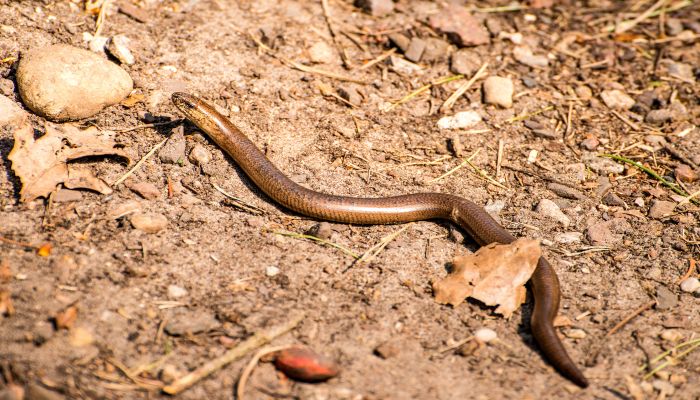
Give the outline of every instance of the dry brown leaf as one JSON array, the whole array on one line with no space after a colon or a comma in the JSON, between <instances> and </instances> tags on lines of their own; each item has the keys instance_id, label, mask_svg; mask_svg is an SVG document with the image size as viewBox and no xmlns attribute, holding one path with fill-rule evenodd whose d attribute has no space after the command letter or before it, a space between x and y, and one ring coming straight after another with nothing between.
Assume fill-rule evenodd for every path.
<instances>
[{"instance_id":1,"label":"dry brown leaf","mask_svg":"<svg viewBox=\"0 0 700 400\"><path fill-rule=\"evenodd\" d=\"M494 312L504 315L507 319L524 302L526 291L524 285L530 278L542 253L538 240L521 238L508 245L494 243L483 247L473 254L455 258L453 262L454 266L453 272L443 279L433 284L436 301L443 304L459 305L466 297L471 297L490 306L498 306Z\"/></svg>"},{"instance_id":2,"label":"dry brown leaf","mask_svg":"<svg viewBox=\"0 0 700 400\"><path fill-rule=\"evenodd\" d=\"M77 319L78 313L78 308L75 306L71 306L56 314L55 321L56 329L71 329Z\"/></svg>"},{"instance_id":3,"label":"dry brown leaf","mask_svg":"<svg viewBox=\"0 0 700 400\"><path fill-rule=\"evenodd\" d=\"M21 200L25 202L47 196L56 189L57 185L63 183L68 188L86 188L105 194L111 193L111 188L103 181L93 175L90 171L70 165L69 161L89 156L110 155L116 155L129 159L128 155L123 149L117 148L117 144L114 140L115 133L111 131L101 131L94 127L82 130L73 125L60 125L45 123L46 134L35 140L33 128L26 120L23 125L16 129L14 133L15 144L8 157L12 162L12 168L22 183Z\"/></svg>"}]
</instances>

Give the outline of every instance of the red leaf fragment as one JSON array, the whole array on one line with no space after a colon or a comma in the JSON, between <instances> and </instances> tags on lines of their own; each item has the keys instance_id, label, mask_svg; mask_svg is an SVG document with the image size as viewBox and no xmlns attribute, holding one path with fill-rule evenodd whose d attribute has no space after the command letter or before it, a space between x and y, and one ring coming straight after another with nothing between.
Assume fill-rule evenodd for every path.
<instances>
[{"instance_id":1,"label":"red leaf fragment","mask_svg":"<svg viewBox=\"0 0 700 400\"><path fill-rule=\"evenodd\" d=\"M305 346L296 346L283 350L279 351L276 355L274 362L276 368L292 379L305 382L321 382L336 376L339 372L338 366L331 360L327 357L317 353L313 350Z\"/></svg>"}]
</instances>

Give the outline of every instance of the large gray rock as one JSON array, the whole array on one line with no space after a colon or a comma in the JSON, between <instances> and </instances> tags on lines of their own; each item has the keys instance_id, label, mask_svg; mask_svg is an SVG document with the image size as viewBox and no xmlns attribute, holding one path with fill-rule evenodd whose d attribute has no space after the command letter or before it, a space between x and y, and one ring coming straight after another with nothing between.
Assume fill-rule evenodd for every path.
<instances>
[{"instance_id":1,"label":"large gray rock","mask_svg":"<svg viewBox=\"0 0 700 400\"><path fill-rule=\"evenodd\" d=\"M92 116L108 106L118 103L130 94L134 84L128 73L113 63L89 51L66 45L53 45L46 47L34 49L23 55L17 70L17 81L20 94L26 106L36 113L50 120L59 121L76 120Z\"/></svg>"}]
</instances>

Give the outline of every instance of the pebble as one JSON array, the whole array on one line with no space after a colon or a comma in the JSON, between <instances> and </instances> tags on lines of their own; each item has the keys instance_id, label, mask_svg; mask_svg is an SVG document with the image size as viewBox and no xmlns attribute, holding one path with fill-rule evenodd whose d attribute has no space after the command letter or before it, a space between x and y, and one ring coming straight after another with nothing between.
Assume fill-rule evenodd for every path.
<instances>
[{"instance_id":1,"label":"pebble","mask_svg":"<svg viewBox=\"0 0 700 400\"><path fill-rule=\"evenodd\" d=\"M434 38L425 39L426 44L425 49L421 58L422 62L433 62L440 61L446 58L448 54L450 45L442 39Z\"/></svg>"},{"instance_id":2,"label":"pebble","mask_svg":"<svg viewBox=\"0 0 700 400\"><path fill-rule=\"evenodd\" d=\"M390 56L388 62L392 69L398 73L410 76L422 70L420 66L416 64L406 60L400 57L394 56Z\"/></svg>"},{"instance_id":3,"label":"pebble","mask_svg":"<svg viewBox=\"0 0 700 400\"><path fill-rule=\"evenodd\" d=\"M474 334L474 338L480 342L483 343L488 343L493 341L497 339L498 337L497 333L493 330L489 328L479 328Z\"/></svg>"},{"instance_id":4,"label":"pebble","mask_svg":"<svg viewBox=\"0 0 700 400\"><path fill-rule=\"evenodd\" d=\"M559 196L565 198L579 200L584 200L587 198L584 194L577 190L568 186L553 182L548 184L547 188Z\"/></svg>"},{"instance_id":5,"label":"pebble","mask_svg":"<svg viewBox=\"0 0 700 400\"><path fill-rule=\"evenodd\" d=\"M483 85L484 95L484 102L488 104L493 104L504 108L508 108L512 107L513 101L512 101L514 89L512 79L495 76L491 76L485 80Z\"/></svg>"},{"instance_id":6,"label":"pebble","mask_svg":"<svg viewBox=\"0 0 700 400\"><path fill-rule=\"evenodd\" d=\"M140 182L131 184L127 187L145 199L150 200L154 200L160 197L160 190L153 184L149 182Z\"/></svg>"},{"instance_id":7,"label":"pebble","mask_svg":"<svg viewBox=\"0 0 700 400\"><path fill-rule=\"evenodd\" d=\"M534 55L531 49L527 46L516 46L513 51L513 56L515 60L525 65L529 66L533 68L544 68L548 66L548 61L547 57L540 55Z\"/></svg>"},{"instance_id":8,"label":"pebble","mask_svg":"<svg viewBox=\"0 0 700 400\"><path fill-rule=\"evenodd\" d=\"M345 100L354 106L358 106L362 103L363 97L355 87L350 85L342 85L338 87L338 95Z\"/></svg>"},{"instance_id":9,"label":"pebble","mask_svg":"<svg viewBox=\"0 0 700 400\"><path fill-rule=\"evenodd\" d=\"M82 327L76 327L72 329L71 328L69 340L71 346L76 347L85 347L90 345L94 343L95 339L93 334L87 329Z\"/></svg>"},{"instance_id":10,"label":"pebble","mask_svg":"<svg viewBox=\"0 0 700 400\"><path fill-rule=\"evenodd\" d=\"M379 345L374 349L374 354L378 356L383 359L388 359L393 358L399 355L401 351L401 346L399 341L394 340L390 340Z\"/></svg>"},{"instance_id":11,"label":"pebble","mask_svg":"<svg viewBox=\"0 0 700 400\"><path fill-rule=\"evenodd\" d=\"M674 342L681 340L684 336L682 332L678 330L674 329L667 329L663 331L662 331L660 335L659 335L662 339L667 341Z\"/></svg>"},{"instance_id":12,"label":"pebble","mask_svg":"<svg viewBox=\"0 0 700 400\"><path fill-rule=\"evenodd\" d=\"M575 328L573 329L569 329L565 331L565 335L569 338L576 339L583 339L587 336L586 332L582 329L579 329Z\"/></svg>"},{"instance_id":13,"label":"pebble","mask_svg":"<svg viewBox=\"0 0 700 400\"><path fill-rule=\"evenodd\" d=\"M15 87L14 82L10 79L0 78L0 93L4 96L6 96L13 97L15 89Z\"/></svg>"},{"instance_id":14,"label":"pebble","mask_svg":"<svg viewBox=\"0 0 700 400\"><path fill-rule=\"evenodd\" d=\"M324 221L316 224L310 229L307 232L307 234L311 235L324 240L330 240L333 232L330 223Z\"/></svg>"},{"instance_id":15,"label":"pebble","mask_svg":"<svg viewBox=\"0 0 700 400\"><path fill-rule=\"evenodd\" d=\"M676 203L667 201L654 200L649 210L648 215L650 218L657 219L661 219L673 213Z\"/></svg>"},{"instance_id":16,"label":"pebble","mask_svg":"<svg viewBox=\"0 0 700 400\"><path fill-rule=\"evenodd\" d=\"M600 144L599 140L594 136L589 136L580 143L580 146L589 151L593 151L597 149L597 148Z\"/></svg>"},{"instance_id":17,"label":"pebble","mask_svg":"<svg viewBox=\"0 0 700 400\"><path fill-rule=\"evenodd\" d=\"M493 217L495 218L499 218L499 215L505 206L505 201L498 199L500 200L490 201L484 206L484 210L488 213Z\"/></svg>"},{"instance_id":18,"label":"pebble","mask_svg":"<svg viewBox=\"0 0 700 400\"><path fill-rule=\"evenodd\" d=\"M280 273L280 269L278 267L274 266L267 266L265 270L265 275L269 277L273 277L279 274Z\"/></svg>"},{"instance_id":19,"label":"pebble","mask_svg":"<svg viewBox=\"0 0 700 400\"><path fill-rule=\"evenodd\" d=\"M58 121L76 120L93 116L106 107L118 103L129 95L133 87L133 82L128 73L113 63L89 51L66 45L54 45L46 47L34 49L26 53L19 62L16 77L20 94L26 106L39 115L51 120Z\"/></svg>"},{"instance_id":20,"label":"pebble","mask_svg":"<svg viewBox=\"0 0 700 400\"><path fill-rule=\"evenodd\" d=\"M683 31L683 24L681 20L677 18L666 18L665 25L666 30L666 34L670 35L671 36L675 36L679 34Z\"/></svg>"},{"instance_id":21,"label":"pebble","mask_svg":"<svg viewBox=\"0 0 700 400\"><path fill-rule=\"evenodd\" d=\"M534 88L538 86L538 82L535 78L527 76L526 76L522 78L523 85L530 89Z\"/></svg>"},{"instance_id":22,"label":"pebble","mask_svg":"<svg viewBox=\"0 0 700 400\"><path fill-rule=\"evenodd\" d=\"M109 38L104 36L92 36L88 33L86 37L88 40L88 47L90 51L94 53L103 54L107 45Z\"/></svg>"},{"instance_id":23,"label":"pebble","mask_svg":"<svg viewBox=\"0 0 700 400\"><path fill-rule=\"evenodd\" d=\"M587 101L591 99L593 95L592 91L590 87L585 85L581 85L576 87L575 92L578 98L584 101Z\"/></svg>"},{"instance_id":24,"label":"pebble","mask_svg":"<svg viewBox=\"0 0 700 400\"><path fill-rule=\"evenodd\" d=\"M478 112L469 110L471 111L465 111L459 112L452 116L447 116L443 117L438 120L437 125L439 129L462 129L470 127L475 125L482 121L482 117Z\"/></svg>"},{"instance_id":25,"label":"pebble","mask_svg":"<svg viewBox=\"0 0 700 400\"><path fill-rule=\"evenodd\" d=\"M445 8L436 14L430 16L429 21L430 27L438 32L446 34L449 40L460 47L475 46L489 43L490 39L489 33L478 19L472 16L464 6L452 5Z\"/></svg>"},{"instance_id":26,"label":"pebble","mask_svg":"<svg viewBox=\"0 0 700 400\"><path fill-rule=\"evenodd\" d=\"M28 114L18 106L15 102L4 96L0 95L0 127L4 127L8 125L20 126L25 120Z\"/></svg>"},{"instance_id":27,"label":"pebble","mask_svg":"<svg viewBox=\"0 0 700 400\"><path fill-rule=\"evenodd\" d=\"M624 166L608 158L600 157L593 155L585 156L583 158L584 163L592 170L597 173L604 175L613 174L622 174L624 171Z\"/></svg>"},{"instance_id":28,"label":"pebble","mask_svg":"<svg viewBox=\"0 0 700 400\"><path fill-rule=\"evenodd\" d=\"M405 35L400 33L391 33L388 37L391 42L402 52L405 53L410 45L411 39Z\"/></svg>"},{"instance_id":29,"label":"pebble","mask_svg":"<svg viewBox=\"0 0 700 400\"><path fill-rule=\"evenodd\" d=\"M130 200L118 205L107 212L107 217L110 219L117 219L136 212L141 211L141 202L134 200Z\"/></svg>"},{"instance_id":30,"label":"pebble","mask_svg":"<svg viewBox=\"0 0 700 400\"><path fill-rule=\"evenodd\" d=\"M140 213L140 212L133 215L130 220L133 227L144 232L149 233L156 233L166 228L168 224L168 220L164 215L157 213Z\"/></svg>"},{"instance_id":31,"label":"pebble","mask_svg":"<svg viewBox=\"0 0 700 400\"><path fill-rule=\"evenodd\" d=\"M118 59L122 64L131 65L135 64L135 58L129 48L130 40L128 37L122 34L120 34L112 37L107 46L107 49L111 55Z\"/></svg>"},{"instance_id":32,"label":"pebble","mask_svg":"<svg viewBox=\"0 0 700 400\"><path fill-rule=\"evenodd\" d=\"M591 245L597 246L599 245L603 245L607 246L621 244L624 238L624 233L632 229L630 225L624 218L615 218L608 221L594 224L588 227L586 231L586 235Z\"/></svg>"},{"instance_id":33,"label":"pebble","mask_svg":"<svg viewBox=\"0 0 700 400\"><path fill-rule=\"evenodd\" d=\"M673 116L671 111L667 109L660 109L656 110L652 110L648 112L645 118L645 121L653 125L662 125L667 122L671 121Z\"/></svg>"},{"instance_id":34,"label":"pebble","mask_svg":"<svg viewBox=\"0 0 700 400\"><path fill-rule=\"evenodd\" d=\"M481 64L480 58L478 54L469 49L461 49L451 54L450 62L450 70L456 74L461 74L470 77L477 71Z\"/></svg>"},{"instance_id":35,"label":"pebble","mask_svg":"<svg viewBox=\"0 0 700 400\"><path fill-rule=\"evenodd\" d=\"M601 97L604 103L610 108L616 110L626 110L631 108L635 103L634 99L622 91L614 89L616 90L605 90L601 93Z\"/></svg>"},{"instance_id":36,"label":"pebble","mask_svg":"<svg viewBox=\"0 0 700 400\"><path fill-rule=\"evenodd\" d=\"M420 61L422 55L425 50L427 44L426 41L419 38L414 38L410 41L409 45L404 54L409 61L416 62Z\"/></svg>"},{"instance_id":37,"label":"pebble","mask_svg":"<svg viewBox=\"0 0 700 400\"><path fill-rule=\"evenodd\" d=\"M202 145L200 144L195 144L189 154L189 159L193 164L197 165L202 166L210 162L212 158L211 152Z\"/></svg>"},{"instance_id":38,"label":"pebble","mask_svg":"<svg viewBox=\"0 0 700 400\"><path fill-rule=\"evenodd\" d=\"M555 236L554 240L559 243L563 244L576 243L581 242L583 235L582 233L578 232L565 232Z\"/></svg>"},{"instance_id":39,"label":"pebble","mask_svg":"<svg viewBox=\"0 0 700 400\"><path fill-rule=\"evenodd\" d=\"M602 200L605 205L612 206L626 207L626 203L620 197L615 194L611 192L608 192L603 198Z\"/></svg>"},{"instance_id":40,"label":"pebble","mask_svg":"<svg viewBox=\"0 0 700 400\"><path fill-rule=\"evenodd\" d=\"M165 327L165 331L170 335L177 336L182 336L188 334L194 334L211 331L219 328L221 324L215 317L213 313L211 313L206 310L200 310L188 309L188 310L172 317Z\"/></svg>"},{"instance_id":41,"label":"pebble","mask_svg":"<svg viewBox=\"0 0 700 400\"><path fill-rule=\"evenodd\" d=\"M58 203L73 202L81 201L84 198L81 192L77 190L65 189L60 189L55 193L53 197L53 201Z\"/></svg>"},{"instance_id":42,"label":"pebble","mask_svg":"<svg viewBox=\"0 0 700 400\"><path fill-rule=\"evenodd\" d=\"M335 54L333 49L330 45L323 41L317 42L309 48L309 55L311 62L315 63L328 64L332 63L335 59Z\"/></svg>"},{"instance_id":43,"label":"pebble","mask_svg":"<svg viewBox=\"0 0 700 400\"><path fill-rule=\"evenodd\" d=\"M549 217L561 223L564 227L568 227L570 223L569 217L561 211L558 205L552 201L548 199L541 199L537 206L536 211L540 214Z\"/></svg>"},{"instance_id":44,"label":"pebble","mask_svg":"<svg viewBox=\"0 0 700 400\"><path fill-rule=\"evenodd\" d=\"M174 285L169 285L167 288L168 297L172 299L176 299L184 297L188 295L188 291L184 288L180 286Z\"/></svg>"},{"instance_id":45,"label":"pebble","mask_svg":"<svg viewBox=\"0 0 700 400\"><path fill-rule=\"evenodd\" d=\"M698 278L694 277L690 277L683 280L680 285L681 290L685 292L692 293L699 292L700 290L700 281Z\"/></svg>"},{"instance_id":46,"label":"pebble","mask_svg":"<svg viewBox=\"0 0 700 400\"><path fill-rule=\"evenodd\" d=\"M394 9L394 5L393 0L355 0L354 5L360 8L364 11L371 15L376 16L382 16L391 13Z\"/></svg>"},{"instance_id":47,"label":"pebble","mask_svg":"<svg viewBox=\"0 0 700 400\"><path fill-rule=\"evenodd\" d=\"M678 302L678 298L676 294L671 291L665 286L658 286L656 293L656 299L657 301L656 308L660 310L672 309L676 306Z\"/></svg>"},{"instance_id":48,"label":"pebble","mask_svg":"<svg viewBox=\"0 0 700 400\"><path fill-rule=\"evenodd\" d=\"M186 141L184 135L184 130L180 128L176 128L163 147L160 149L158 154L161 161L165 163L174 164L180 164L185 161Z\"/></svg>"}]
</instances>

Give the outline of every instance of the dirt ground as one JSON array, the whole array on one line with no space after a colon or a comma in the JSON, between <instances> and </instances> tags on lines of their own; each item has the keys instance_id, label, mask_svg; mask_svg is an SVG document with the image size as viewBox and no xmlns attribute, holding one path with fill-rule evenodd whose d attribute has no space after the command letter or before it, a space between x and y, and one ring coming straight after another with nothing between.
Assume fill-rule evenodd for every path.
<instances>
[{"instance_id":1,"label":"dirt ground","mask_svg":"<svg viewBox=\"0 0 700 400\"><path fill-rule=\"evenodd\" d=\"M174 91L188 91L218 105L291 179L315 190L342 195L375 197L429 191L457 194L494 209L503 225L515 235L541 239L562 284L563 344L592 382L588 389L577 388L554 371L537 350L529 329L530 300L507 321L475 301L451 308L435 303L430 284L446 275L453 257L477 249L465 234L438 220L411 224L369 263L355 263L347 253L318 242L279 233L309 233L319 222L281 209L255 188L220 149L189 124L184 125L186 150L179 163L166 163L156 152L109 196L83 191L79 202L19 201L20 184L7 158L14 141L6 129L0 137L0 261L5 268L0 290L8 295L15 311L0 317L0 387L5 400L21 387L29 399L86 398L164 398L158 387L220 355L253 334L284 322L301 309L307 315L293 331L274 340L273 345L304 343L337 361L341 375L321 384L301 384L283 377L269 362L258 365L246 387L246 398L353 399L700 399L700 321L700 295L683 292L678 284L700 255L699 207L689 201L660 216L651 207L659 201L678 203L682 198L640 169L620 162L596 169L590 156L611 152L643 164L672 182L682 179L679 164L695 169L700 162L700 69L700 7L692 2L666 1L667 12L647 15L624 33L610 34L605 27L642 16L655 1L563 1L536 9L524 4L495 1L461 2L398 1L388 15L374 17L346 0L328 1L338 47L334 43L320 1L121 0L139 11L107 13L102 35L128 35L137 63L125 67L143 101L110 107L80 124L120 130L117 138L134 156L134 161L105 157L81 161L107 182L115 181L181 124L126 129L181 117L167 97ZM0 1L0 51L3 94L21 104L14 82L16 60L29 48L60 42L87 49L82 34L95 32L95 16L85 13L83 1ZM450 75L450 58L459 48L427 21L450 4L478 9L473 15L491 32L489 43L459 50L476 66L466 78L436 85L388 111L385 106ZM511 78L515 89L513 108L500 108L483 102L481 78L446 112L439 111L441 104L486 61L488 74ZM387 35L440 39L432 60L419 60L420 70L400 71L383 60L363 70L359 67L394 48ZM329 240L360 254L403 226L351 226L333 223L319 226ZM235 384L252 352L176 396L183 399L235 398ZM167 218L167 228L153 235L134 228L127 217L111 218L129 201ZM437 119L466 109L478 112L484 121L464 130L438 130ZM614 111L605 103L602 91L620 89L636 100L632 108ZM516 60L513 52L519 39L548 61L534 68ZM477 349L461 342L483 326L495 330L499 340ZM541 199L552 199L570 220L568 226L535 209ZM311 71L300 71L284 60L354 78L359 82L345 82ZM159 193L148 201L129 188L143 181L155 185ZM235 207L214 185L263 211L258 213ZM655 124L647 114L678 104L672 118ZM213 158L203 166L192 163L190 152L197 145ZM62 330L55 322L67 310L77 310L77 318ZM327 45L321 64L310 63L312 47ZM7 240L33 245L52 244L50 256ZM700 183L689 178L681 182L686 193L698 192ZM470 163L500 183L496 185L461 160L476 153ZM689 76L675 70L679 63L694 68ZM350 67L344 67L337 48L345 49ZM42 130L43 119L32 115L33 127ZM633 317L612 334L607 334L626 317ZM273 48L265 53L252 37ZM667 359L652 360L670 349ZM447 177L434 179L462 165Z\"/></svg>"}]
</instances>

